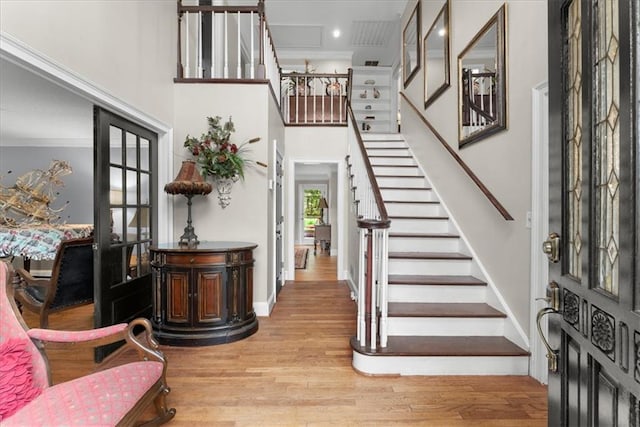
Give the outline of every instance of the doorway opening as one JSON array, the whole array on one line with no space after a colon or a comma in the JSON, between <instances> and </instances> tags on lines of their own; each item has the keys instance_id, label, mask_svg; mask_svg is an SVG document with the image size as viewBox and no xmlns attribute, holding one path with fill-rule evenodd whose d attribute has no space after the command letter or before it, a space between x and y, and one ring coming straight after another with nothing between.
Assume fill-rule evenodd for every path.
<instances>
[{"instance_id":1,"label":"doorway opening","mask_svg":"<svg viewBox=\"0 0 640 427\"><path fill-rule=\"evenodd\" d=\"M337 163L302 162L295 164L295 216L295 230L293 242L294 248L293 252L298 262L294 262L294 280L299 281L337 280L337 265L338 251L337 238L338 216L337 211L338 167Z\"/></svg>"}]
</instances>

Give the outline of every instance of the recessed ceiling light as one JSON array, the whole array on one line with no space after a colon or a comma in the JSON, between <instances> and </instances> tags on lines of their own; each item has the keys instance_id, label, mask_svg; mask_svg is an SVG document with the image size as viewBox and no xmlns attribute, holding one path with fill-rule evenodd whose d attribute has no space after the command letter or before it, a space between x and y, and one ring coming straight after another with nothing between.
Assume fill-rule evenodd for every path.
<instances>
[{"instance_id":1,"label":"recessed ceiling light","mask_svg":"<svg viewBox=\"0 0 640 427\"><path fill-rule=\"evenodd\" d=\"M445 28L441 28L438 32L438 34L441 38L442 37L446 34L446 30Z\"/></svg>"},{"instance_id":2,"label":"recessed ceiling light","mask_svg":"<svg viewBox=\"0 0 640 427\"><path fill-rule=\"evenodd\" d=\"M339 38L341 34L340 30L338 29L334 29L332 33L333 37L335 38Z\"/></svg>"}]
</instances>

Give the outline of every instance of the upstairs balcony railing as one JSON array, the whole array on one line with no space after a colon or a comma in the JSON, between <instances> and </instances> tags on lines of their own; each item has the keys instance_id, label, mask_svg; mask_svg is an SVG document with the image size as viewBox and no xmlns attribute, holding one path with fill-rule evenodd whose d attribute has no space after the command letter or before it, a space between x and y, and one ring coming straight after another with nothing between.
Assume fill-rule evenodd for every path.
<instances>
[{"instance_id":1,"label":"upstairs balcony railing","mask_svg":"<svg viewBox=\"0 0 640 427\"><path fill-rule=\"evenodd\" d=\"M285 123L291 125L338 125L347 126L347 95L349 91L350 79L348 74L293 73L281 73L281 105Z\"/></svg>"},{"instance_id":2,"label":"upstairs balcony railing","mask_svg":"<svg viewBox=\"0 0 640 427\"><path fill-rule=\"evenodd\" d=\"M265 13L264 0L259 0L256 6L218 6L186 4L189 0L177 0L178 29L178 54L176 82L220 83L227 82L243 83L268 81L280 106L284 122L288 125L347 126L347 96L350 86L349 74L287 73L282 73Z\"/></svg>"},{"instance_id":3,"label":"upstairs balcony railing","mask_svg":"<svg viewBox=\"0 0 640 427\"><path fill-rule=\"evenodd\" d=\"M178 0L178 46L177 81L215 82L219 80L269 80L273 88L279 88L280 80L280 68L271 35L264 12L264 0L259 0L257 6L225 6L185 5L182 0Z\"/></svg>"}]
</instances>

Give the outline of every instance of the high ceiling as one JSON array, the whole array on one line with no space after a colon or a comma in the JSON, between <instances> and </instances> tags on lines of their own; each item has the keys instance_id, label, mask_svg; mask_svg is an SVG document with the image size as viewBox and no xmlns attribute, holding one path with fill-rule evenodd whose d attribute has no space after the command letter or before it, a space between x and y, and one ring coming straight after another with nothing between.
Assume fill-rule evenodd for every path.
<instances>
[{"instance_id":1,"label":"high ceiling","mask_svg":"<svg viewBox=\"0 0 640 427\"><path fill-rule=\"evenodd\" d=\"M365 61L379 61L379 65L391 65L398 61L400 49L400 19L408 0L265 0L266 16L274 38L279 59L318 60L350 60L354 66L365 65ZM332 35L335 30L339 31L339 37Z\"/></svg>"}]
</instances>

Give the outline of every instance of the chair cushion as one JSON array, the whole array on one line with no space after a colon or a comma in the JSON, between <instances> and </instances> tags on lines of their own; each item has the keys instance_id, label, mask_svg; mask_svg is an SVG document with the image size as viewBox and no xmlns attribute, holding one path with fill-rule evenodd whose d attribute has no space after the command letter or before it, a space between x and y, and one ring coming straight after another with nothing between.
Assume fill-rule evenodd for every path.
<instances>
[{"instance_id":1,"label":"chair cushion","mask_svg":"<svg viewBox=\"0 0 640 427\"><path fill-rule=\"evenodd\" d=\"M3 421L3 427L33 425L59 426L66 425L114 426L133 408L138 401L162 376L163 366L161 362L144 361L130 363L49 387L17 413Z\"/></svg>"},{"instance_id":2,"label":"chair cushion","mask_svg":"<svg viewBox=\"0 0 640 427\"><path fill-rule=\"evenodd\" d=\"M32 370L32 358L27 346L27 339L12 338L0 344L0 403L0 420L7 418L38 396L42 390L34 385Z\"/></svg>"}]
</instances>

